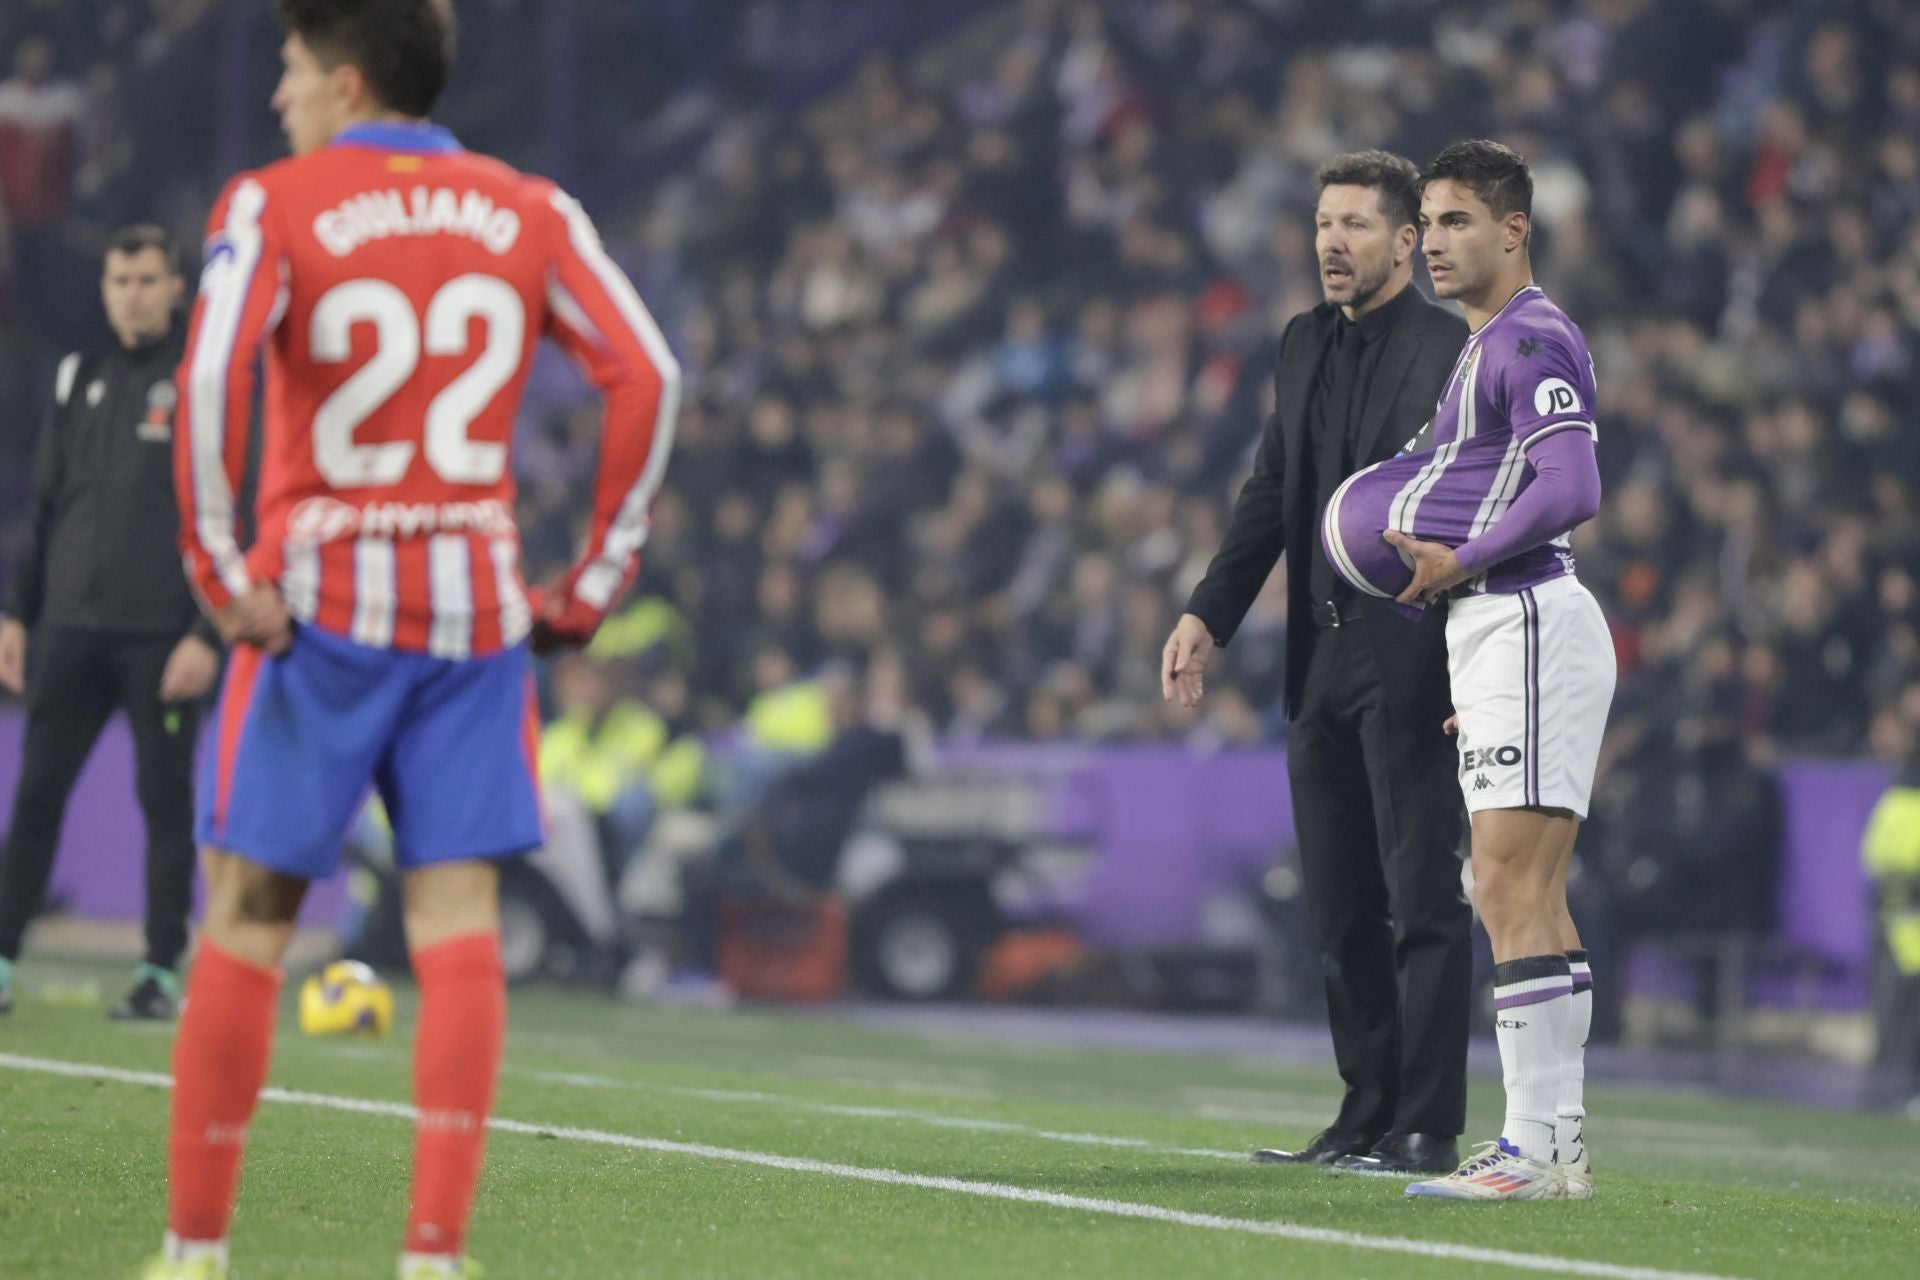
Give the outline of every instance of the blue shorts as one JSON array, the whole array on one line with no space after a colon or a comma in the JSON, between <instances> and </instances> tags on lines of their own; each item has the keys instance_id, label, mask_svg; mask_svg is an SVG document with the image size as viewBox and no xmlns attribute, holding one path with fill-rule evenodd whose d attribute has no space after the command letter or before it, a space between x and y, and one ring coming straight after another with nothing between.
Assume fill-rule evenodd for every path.
<instances>
[{"instance_id":1,"label":"blue shorts","mask_svg":"<svg viewBox=\"0 0 1920 1280\"><path fill-rule=\"evenodd\" d=\"M526 645L462 661L370 648L309 626L297 629L289 651L273 658L250 646L234 650L222 688L212 760L201 776L196 839L291 876L320 880L337 870L343 839L371 787L378 791L394 829L396 859L402 870L445 861L510 857L543 844L536 768L538 724Z\"/></svg>"}]
</instances>

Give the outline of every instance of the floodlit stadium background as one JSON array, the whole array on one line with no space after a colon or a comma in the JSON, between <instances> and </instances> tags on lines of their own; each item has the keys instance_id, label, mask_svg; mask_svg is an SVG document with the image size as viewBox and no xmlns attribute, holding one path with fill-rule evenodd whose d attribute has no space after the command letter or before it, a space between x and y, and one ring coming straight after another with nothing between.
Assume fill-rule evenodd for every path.
<instances>
[{"instance_id":1,"label":"floodlit stadium background","mask_svg":"<svg viewBox=\"0 0 1920 1280\"><path fill-rule=\"evenodd\" d=\"M1858 853L1865 818L1920 731L1920 9L1897 1L1573 0L1563 3L863 0L463 0L461 60L443 118L469 145L557 179L585 200L683 360L689 388L638 588L590 661L548 674L548 714L611 699L630 720L611 786L571 774L588 840L624 883L602 900L568 959L535 962L667 997L688 987L672 893L623 871L755 820L774 833L784 873L840 900L799 925L730 908L701 923L747 990L801 954L821 971L801 995L888 990L1314 1014L1316 982L1289 862L1280 686L1287 621L1279 572L1228 652L1197 715L1161 702L1158 650L1214 547L1267 408L1272 336L1317 297L1309 219L1313 168L1336 150L1382 145L1422 161L1459 135L1498 136L1534 164L1537 277L1589 335L1599 370L1604 512L1574 537L1582 577L1608 609L1623 671L1575 896L1603 978L1602 1034L1761 1051L1866 1063L1878 934ZM0 386L0 543L18 533L34 432L61 352L102 337L94 280L105 233L128 220L162 220L191 246L222 178L283 151L267 101L278 63L269 6L201 0L14 0L0 18ZM549 352L527 398L517 455L530 577L560 566L577 539L598 417L583 384ZM139 834L124 743L109 740L77 800L54 890L70 915L102 922L131 916ZM890 893L924 905L968 955L962 972L913 947L880 956L867 909ZM871 754L820 755L861 727L902 740L919 784L862 809ZM310 924L352 932L363 914L338 892L319 897ZM18 709L0 710L0 790L17 775ZM794 808L774 776L829 760ZM616 964L588 945L607 926L625 936ZM851 917L846 962L823 941Z\"/></svg>"}]
</instances>

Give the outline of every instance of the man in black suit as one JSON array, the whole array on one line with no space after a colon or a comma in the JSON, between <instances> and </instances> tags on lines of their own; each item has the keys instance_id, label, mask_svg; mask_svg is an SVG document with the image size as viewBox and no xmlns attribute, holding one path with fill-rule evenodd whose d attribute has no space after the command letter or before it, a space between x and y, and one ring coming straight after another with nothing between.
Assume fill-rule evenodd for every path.
<instances>
[{"instance_id":1,"label":"man in black suit","mask_svg":"<svg viewBox=\"0 0 1920 1280\"><path fill-rule=\"evenodd\" d=\"M1163 651L1163 695L1197 704L1213 649L1226 645L1283 552L1287 553L1289 620L1286 690L1291 723L1289 769L1308 908L1324 969L1335 1055L1347 1092L1335 1121L1300 1151L1259 1151L1256 1161L1332 1164L1381 1172L1445 1172L1455 1168L1465 1116L1465 1066L1471 978L1470 913L1460 881L1460 804L1453 748L1442 727L1451 712L1441 607L1416 624L1350 591L1331 569L1318 531L1329 499L1347 475L1398 453L1427 422L1467 336L1467 324L1411 286L1419 192L1416 166L1384 151L1340 155L1320 170L1316 246L1325 303L1290 320L1283 334L1275 370L1276 404L1222 543Z\"/></svg>"}]
</instances>

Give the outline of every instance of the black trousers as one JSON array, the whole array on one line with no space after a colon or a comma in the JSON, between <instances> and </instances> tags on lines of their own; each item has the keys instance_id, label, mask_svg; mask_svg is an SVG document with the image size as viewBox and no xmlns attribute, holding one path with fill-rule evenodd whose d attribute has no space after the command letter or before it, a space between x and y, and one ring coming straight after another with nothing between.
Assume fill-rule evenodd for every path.
<instances>
[{"instance_id":1,"label":"black trousers","mask_svg":"<svg viewBox=\"0 0 1920 1280\"><path fill-rule=\"evenodd\" d=\"M1347 1093L1333 1128L1372 1139L1390 1132L1459 1136L1464 1129L1467 1044L1472 970L1471 912L1461 885L1460 835L1462 810L1452 743L1437 724L1404 724L1389 709L1363 621L1301 637L1314 645L1289 739L1289 768L1307 907L1324 968L1334 1052Z\"/></svg>"},{"instance_id":2,"label":"black trousers","mask_svg":"<svg viewBox=\"0 0 1920 1280\"><path fill-rule=\"evenodd\" d=\"M147 830L145 931L148 963L174 969L185 949L195 861L193 838L193 764L199 712L196 705L164 706L158 696L162 675L177 636L42 628L32 639L26 695L27 719L22 771L4 853L0 855L0 957L17 958L26 926L41 906L73 784L113 710L126 710L135 748L137 791Z\"/></svg>"},{"instance_id":3,"label":"black trousers","mask_svg":"<svg viewBox=\"0 0 1920 1280\"><path fill-rule=\"evenodd\" d=\"M1875 940L1872 979L1872 1004L1876 1029L1876 1047L1868 1099L1870 1106L1901 1106L1920 1095L1920 974L1901 973L1883 936Z\"/></svg>"}]
</instances>

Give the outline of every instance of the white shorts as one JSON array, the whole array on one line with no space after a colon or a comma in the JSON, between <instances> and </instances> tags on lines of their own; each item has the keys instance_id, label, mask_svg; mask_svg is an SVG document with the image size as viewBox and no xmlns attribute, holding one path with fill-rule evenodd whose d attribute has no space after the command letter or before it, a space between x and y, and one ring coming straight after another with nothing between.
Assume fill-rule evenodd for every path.
<instances>
[{"instance_id":1,"label":"white shorts","mask_svg":"<svg viewBox=\"0 0 1920 1280\"><path fill-rule=\"evenodd\" d=\"M1458 719L1458 761L1460 781L1469 812L1501 808L1540 807L1566 809L1585 819L1616 678L1616 661L1610 633L1596 599L1571 575L1517 593L1460 597L1448 602L1447 634L1453 702Z\"/></svg>"}]
</instances>

